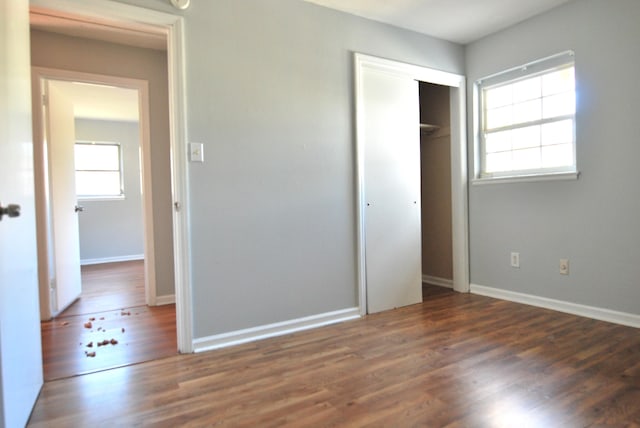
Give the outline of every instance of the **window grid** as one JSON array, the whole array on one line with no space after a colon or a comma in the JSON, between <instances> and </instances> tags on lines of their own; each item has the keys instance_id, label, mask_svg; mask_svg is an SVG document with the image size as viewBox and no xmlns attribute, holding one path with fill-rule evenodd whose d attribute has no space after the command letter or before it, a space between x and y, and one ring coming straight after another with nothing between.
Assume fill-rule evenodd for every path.
<instances>
[{"instance_id":1,"label":"window grid","mask_svg":"<svg viewBox=\"0 0 640 428\"><path fill-rule=\"evenodd\" d=\"M481 163L480 177L485 178L575 171L575 89L574 66L573 61L526 74L527 65L519 69L520 77L501 80L499 75L492 76L491 81L496 83L484 86L479 82L481 124L480 135ZM513 69L504 74L514 75ZM534 64L539 68L540 61Z\"/></svg>"},{"instance_id":2,"label":"window grid","mask_svg":"<svg viewBox=\"0 0 640 428\"><path fill-rule=\"evenodd\" d=\"M87 142L83 141L75 143L75 159L76 193L79 198L124 198L121 145L117 143L103 142Z\"/></svg>"}]
</instances>

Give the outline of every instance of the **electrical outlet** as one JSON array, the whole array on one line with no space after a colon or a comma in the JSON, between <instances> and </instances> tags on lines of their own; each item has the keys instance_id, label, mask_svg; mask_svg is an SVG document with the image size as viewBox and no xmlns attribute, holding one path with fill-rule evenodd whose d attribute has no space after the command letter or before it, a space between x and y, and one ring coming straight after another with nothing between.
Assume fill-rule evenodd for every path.
<instances>
[{"instance_id":1,"label":"electrical outlet","mask_svg":"<svg viewBox=\"0 0 640 428\"><path fill-rule=\"evenodd\" d=\"M569 275L569 260L567 259L560 259L559 266L559 271L561 275Z\"/></svg>"},{"instance_id":2,"label":"electrical outlet","mask_svg":"<svg viewBox=\"0 0 640 428\"><path fill-rule=\"evenodd\" d=\"M511 252L510 261L511 267L518 268L520 267L520 260L519 253L517 252Z\"/></svg>"}]
</instances>

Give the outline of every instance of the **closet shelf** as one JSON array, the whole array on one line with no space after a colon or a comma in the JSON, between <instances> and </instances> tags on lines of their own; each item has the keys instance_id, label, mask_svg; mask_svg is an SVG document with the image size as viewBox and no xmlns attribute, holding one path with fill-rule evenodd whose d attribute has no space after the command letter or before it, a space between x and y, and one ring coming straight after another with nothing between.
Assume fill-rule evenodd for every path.
<instances>
[{"instance_id":1,"label":"closet shelf","mask_svg":"<svg viewBox=\"0 0 640 428\"><path fill-rule=\"evenodd\" d=\"M420 130L421 132L427 134L425 135L430 135L440 130L440 126L434 125L435 124L430 124L420 123Z\"/></svg>"}]
</instances>

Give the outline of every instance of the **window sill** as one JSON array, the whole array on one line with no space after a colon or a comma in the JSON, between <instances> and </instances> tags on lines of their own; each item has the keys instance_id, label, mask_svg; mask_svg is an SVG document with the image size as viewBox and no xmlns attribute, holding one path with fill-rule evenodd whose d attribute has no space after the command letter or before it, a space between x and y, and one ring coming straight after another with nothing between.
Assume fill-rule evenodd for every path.
<instances>
[{"instance_id":1,"label":"window sill","mask_svg":"<svg viewBox=\"0 0 640 428\"><path fill-rule=\"evenodd\" d=\"M494 177L476 178L471 180L471 185L475 186L478 185L497 184L516 183L531 182L576 180L579 178L580 172L576 171L574 172L548 173L544 174L521 175Z\"/></svg>"}]
</instances>

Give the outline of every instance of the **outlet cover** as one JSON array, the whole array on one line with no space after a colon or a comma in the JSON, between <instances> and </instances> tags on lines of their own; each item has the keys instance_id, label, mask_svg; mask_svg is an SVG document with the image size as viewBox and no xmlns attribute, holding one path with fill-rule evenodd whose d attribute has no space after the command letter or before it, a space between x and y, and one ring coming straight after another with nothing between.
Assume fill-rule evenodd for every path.
<instances>
[{"instance_id":1,"label":"outlet cover","mask_svg":"<svg viewBox=\"0 0 640 428\"><path fill-rule=\"evenodd\" d=\"M569 260L567 259L560 259L559 266L559 268L560 274L565 275L569 275Z\"/></svg>"}]
</instances>

